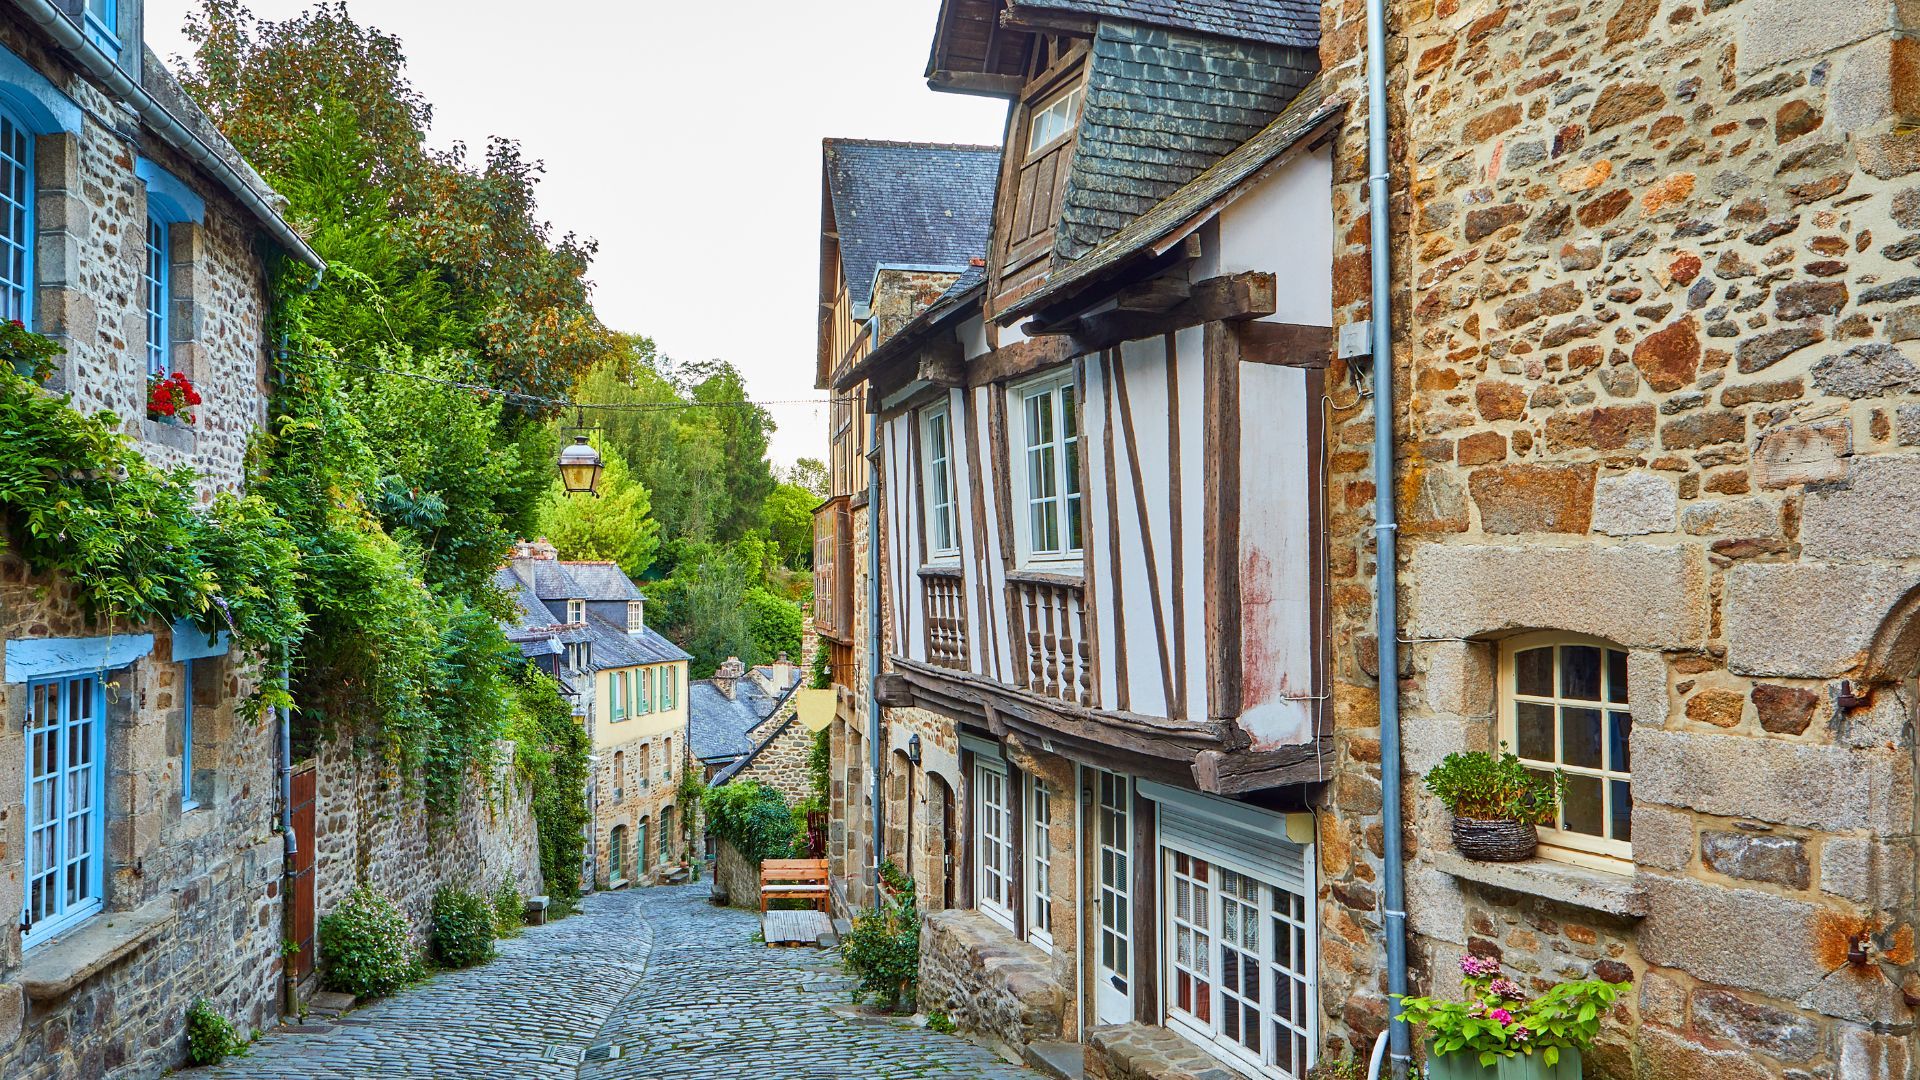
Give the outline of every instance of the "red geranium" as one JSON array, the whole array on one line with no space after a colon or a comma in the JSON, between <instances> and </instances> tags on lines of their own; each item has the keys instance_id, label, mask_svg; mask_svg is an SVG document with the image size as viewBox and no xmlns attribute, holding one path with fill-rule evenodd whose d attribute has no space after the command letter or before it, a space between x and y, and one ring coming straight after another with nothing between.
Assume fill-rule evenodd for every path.
<instances>
[{"instance_id":1,"label":"red geranium","mask_svg":"<svg viewBox=\"0 0 1920 1080\"><path fill-rule=\"evenodd\" d=\"M184 373L177 372L171 375L157 374L150 376L147 409L149 417L174 419L189 424L194 421L193 407L201 404L202 398Z\"/></svg>"}]
</instances>

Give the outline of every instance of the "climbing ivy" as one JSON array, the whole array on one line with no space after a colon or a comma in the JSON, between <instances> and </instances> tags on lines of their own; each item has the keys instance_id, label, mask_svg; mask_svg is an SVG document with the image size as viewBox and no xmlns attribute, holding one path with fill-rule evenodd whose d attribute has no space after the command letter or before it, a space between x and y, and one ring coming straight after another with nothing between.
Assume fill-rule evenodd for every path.
<instances>
[{"instance_id":1,"label":"climbing ivy","mask_svg":"<svg viewBox=\"0 0 1920 1080\"><path fill-rule=\"evenodd\" d=\"M517 688L517 707L511 730L517 746L516 763L521 781L532 786L532 806L539 833L541 867L545 891L552 901L563 907L579 895L584 849L583 831L588 819L583 793L589 766L590 743L583 726L575 720L554 679L528 666Z\"/></svg>"}]
</instances>

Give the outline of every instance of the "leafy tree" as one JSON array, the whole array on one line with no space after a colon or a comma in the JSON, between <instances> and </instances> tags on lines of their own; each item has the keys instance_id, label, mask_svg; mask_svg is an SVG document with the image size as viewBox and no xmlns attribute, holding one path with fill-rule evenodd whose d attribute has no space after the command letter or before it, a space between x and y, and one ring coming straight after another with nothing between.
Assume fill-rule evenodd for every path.
<instances>
[{"instance_id":1,"label":"leafy tree","mask_svg":"<svg viewBox=\"0 0 1920 1080\"><path fill-rule=\"evenodd\" d=\"M813 563L813 510L821 501L819 497L805 488L789 483L781 483L776 485L764 504L763 511L766 527L778 549L780 561L792 570L810 570Z\"/></svg>"},{"instance_id":2,"label":"leafy tree","mask_svg":"<svg viewBox=\"0 0 1920 1080\"><path fill-rule=\"evenodd\" d=\"M602 451L604 464L599 497L568 496L559 481L554 481L542 506L536 531L550 540L564 559L614 561L632 578L640 578L651 565L659 545L659 523L649 516L651 505L649 492L631 473L625 459L610 446Z\"/></svg>"},{"instance_id":3,"label":"leafy tree","mask_svg":"<svg viewBox=\"0 0 1920 1080\"><path fill-rule=\"evenodd\" d=\"M805 489L814 495L817 502L826 498L831 490L830 474L827 465L819 459L808 457L797 458L788 469L784 478L786 484Z\"/></svg>"},{"instance_id":4,"label":"leafy tree","mask_svg":"<svg viewBox=\"0 0 1920 1080\"><path fill-rule=\"evenodd\" d=\"M751 659L743 653L742 659L750 663L764 663L774 661L783 653L796 662L801 652L803 620L800 605L778 596L762 587L747 589L743 597L752 642Z\"/></svg>"}]
</instances>

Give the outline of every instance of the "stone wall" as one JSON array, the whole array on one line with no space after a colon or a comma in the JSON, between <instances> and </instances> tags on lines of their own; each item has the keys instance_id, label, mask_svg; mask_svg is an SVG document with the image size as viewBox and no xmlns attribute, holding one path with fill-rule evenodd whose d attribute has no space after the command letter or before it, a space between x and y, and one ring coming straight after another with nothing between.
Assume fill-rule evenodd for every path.
<instances>
[{"instance_id":1,"label":"stone wall","mask_svg":"<svg viewBox=\"0 0 1920 1080\"><path fill-rule=\"evenodd\" d=\"M719 840L717 846L717 852L714 869L715 880L726 893L729 907L757 910L759 905L759 867L745 857L727 841Z\"/></svg>"},{"instance_id":2,"label":"stone wall","mask_svg":"<svg viewBox=\"0 0 1920 1080\"><path fill-rule=\"evenodd\" d=\"M531 808L531 789L515 776L514 743L501 741L498 761L490 775L476 770L462 796L458 811L439 822L428 814L420 790L411 790L380 756L360 753L350 738L323 741L317 755L316 836L316 888L318 915L323 918L351 890L363 884L393 899L410 920L417 944L426 944L433 894L444 885L490 892L505 880L526 896L543 894L537 831Z\"/></svg>"},{"instance_id":3,"label":"stone wall","mask_svg":"<svg viewBox=\"0 0 1920 1080\"><path fill-rule=\"evenodd\" d=\"M814 793L808 762L813 746L814 736L795 716L797 699L790 696L775 714L760 726L766 740L754 752L749 762L734 778L758 780L776 789L791 805L811 797Z\"/></svg>"},{"instance_id":4,"label":"stone wall","mask_svg":"<svg viewBox=\"0 0 1920 1080\"><path fill-rule=\"evenodd\" d=\"M865 644L869 630L869 513L862 499L849 512L853 537L853 670L833 673L839 696L832 738L832 791L829 845L831 872L842 887L843 897L854 910L871 906L869 871L872 812L870 787L867 697L870 685L868 651Z\"/></svg>"},{"instance_id":5,"label":"stone wall","mask_svg":"<svg viewBox=\"0 0 1920 1080\"><path fill-rule=\"evenodd\" d=\"M599 868L598 888L610 887L612 829L622 826L626 831L627 882L634 884L654 883L687 858L678 803L678 783L685 763L686 731L684 725L629 742L610 745L597 751L592 792L593 805L594 865ZM644 872L635 846L643 819L648 825L648 849ZM673 819L664 856L661 846L661 830L669 815Z\"/></svg>"},{"instance_id":6,"label":"stone wall","mask_svg":"<svg viewBox=\"0 0 1920 1080\"><path fill-rule=\"evenodd\" d=\"M944 1013L962 1031L982 1035L1012 1047L1062 1038L1064 1015L1070 1010L1072 998L1055 975L1052 959L1038 948L1020 940L989 917L975 910L953 910L927 913L922 920L918 1008L924 1013Z\"/></svg>"},{"instance_id":7,"label":"stone wall","mask_svg":"<svg viewBox=\"0 0 1920 1080\"><path fill-rule=\"evenodd\" d=\"M1906 1078L1913 1019L1913 755L1905 681L1916 675L1908 593L1920 582L1920 412L1913 340L1920 339L1920 137L1912 132L1920 89L1907 32L1920 12L1897 0L1605 0L1461 4L1394 4L1393 79L1396 382L1403 628L1410 901L1417 988L1443 988L1460 951L1473 949L1538 977L1634 978L1636 989L1611 1016L1589 1076ZM1447 751L1495 742L1495 643L1501 636L1535 628L1600 636L1630 651L1633 857L1602 906L1547 865L1538 891L1578 901L1525 901L1446 857L1445 819L1418 781ZM1329 454L1334 715L1341 749L1321 833L1323 1026L1337 1050L1385 1023L1377 882L1382 850L1373 604L1371 405L1336 363ZM1336 323L1368 317L1362 4L1326 4L1322 56L1333 91L1351 103L1336 148ZM1878 683L1870 705L1842 695Z\"/></svg>"}]
</instances>

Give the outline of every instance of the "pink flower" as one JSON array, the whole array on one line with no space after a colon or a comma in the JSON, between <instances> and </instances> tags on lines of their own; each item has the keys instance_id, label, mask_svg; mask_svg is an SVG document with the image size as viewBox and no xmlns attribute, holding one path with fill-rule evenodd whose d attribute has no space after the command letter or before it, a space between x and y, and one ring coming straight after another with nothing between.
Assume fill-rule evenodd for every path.
<instances>
[{"instance_id":1,"label":"pink flower","mask_svg":"<svg viewBox=\"0 0 1920 1080\"><path fill-rule=\"evenodd\" d=\"M1524 1043L1530 1040L1532 1034L1529 1029L1524 1026L1517 1026L1510 1034L1511 1039L1517 1043Z\"/></svg>"},{"instance_id":2,"label":"pink flower","mask_svg":"<svg viewBox=\"0 0 1920 1080\"><path fill-rule=\"evenodd\" d=\"M1497 975L1501 969L1497 961L1469 954L1462 957L1458 964L1463 974L1472 978L1477 978Z\"/></svg>"},{"instance_id":3,"label":"pink flower","mask_svg":"<svg viewBox=\"0 0 1920 1080\"><path fill-rule=\"evenodd\" d=\"M1509 1024L1513 1022L1513 1015L1507 1010L1503 1008L1495 1008L1491 1014L1491 1018L1503 1025Z\"/></svg>"},{"instance_id":4,"label":"pink flower","mask_svg":"<svg viewBox=\"0 0 1920 1080\"><path fill-rule=\"evenodd\" d=\"M1524 992L1520 986L1512 980L1503 977L1494 979L1489 986L1489 991L1499 997L1512 999L1522 997Z\"/></svg>"}]
</instances>

